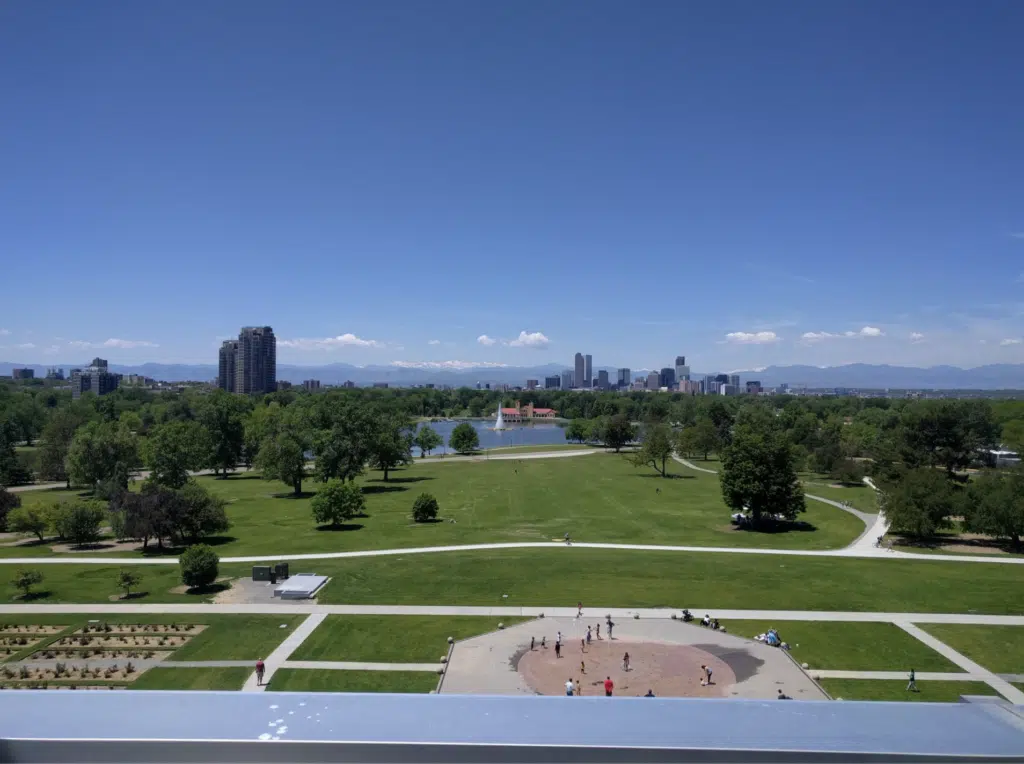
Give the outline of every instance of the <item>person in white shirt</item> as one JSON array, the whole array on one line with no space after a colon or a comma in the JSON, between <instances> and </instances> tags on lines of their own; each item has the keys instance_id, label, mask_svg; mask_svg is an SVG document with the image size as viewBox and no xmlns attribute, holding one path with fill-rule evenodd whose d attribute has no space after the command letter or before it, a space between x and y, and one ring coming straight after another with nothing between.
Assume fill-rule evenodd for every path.
<instances>
[{"instance_id":1,"label":"person in white shirt","mask_svg":"<svg viewBox=\"0 0 1024 764\"><path fill-rule=\"evenodd\" d=\"M574 692L574 684L571 678L565 682L566 694L568 696L573 696Z\"/></svg>"}]
</instances>

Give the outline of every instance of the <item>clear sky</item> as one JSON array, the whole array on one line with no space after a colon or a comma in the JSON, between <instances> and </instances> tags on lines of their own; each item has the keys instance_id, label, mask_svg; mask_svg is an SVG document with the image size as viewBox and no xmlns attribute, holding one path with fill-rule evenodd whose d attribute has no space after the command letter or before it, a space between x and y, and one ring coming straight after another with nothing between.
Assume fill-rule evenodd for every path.
<instances>
[{"instance_id":1,"label":"clear sky","mask_svg":"<svg viewBox=\"0 0 1024 764\"><path fill-rule=\"evenodd\" d=\"M0 11L0 360L81 362L98 353L117 363L147 361L215 362L217 345L244 325L273 325L281 362L570 364L574 351L591 352L597 365L662 366L684 353L695 370L740 369L787 363L887 362L914 365L1024 362L1024 1L705 2L471 1L350 2L7 0Z\"/></svg>"}]
</instances>

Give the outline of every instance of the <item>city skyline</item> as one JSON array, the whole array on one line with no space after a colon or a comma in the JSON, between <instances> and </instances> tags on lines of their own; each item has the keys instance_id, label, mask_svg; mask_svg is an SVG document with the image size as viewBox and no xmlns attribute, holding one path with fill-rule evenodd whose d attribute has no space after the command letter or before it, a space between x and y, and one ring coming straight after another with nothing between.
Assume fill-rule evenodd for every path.
<instances>
[{"instance_id":1,"label":"city skyline","mask_svg":"<svg viewBox=\"0 0 1024 764\"><path fill-rule=\"evenodd\" d=\"M0 31L0 76L12 118L0 122L5 184L0 184L0 250L10 291L0 323L0 361L53 365L102 354L113 363L208 362L226 338L220 327L260 322L276 327L280 362L466 366L560 362L578 348L638 369L670 347L684 347L707 368L737 369L789 364L899 363L919 366L1024 363L1024 213L1020 210L1024 156L1019 134L1024 104L1005 96L1024 85L1023 4L960 4L940 14L919 0L877 7L847 2L759 6L652 4L645 14L597 0L582 14L571 5L517 9L458 2L389 8L311 1L298 10L278 4L65 4L59 14L38 3L6 3ZM531 289L512 288L513 263L530 263ZM295 289L272 288L286 276L297 282Z\"/></svg>"}]
</instances>

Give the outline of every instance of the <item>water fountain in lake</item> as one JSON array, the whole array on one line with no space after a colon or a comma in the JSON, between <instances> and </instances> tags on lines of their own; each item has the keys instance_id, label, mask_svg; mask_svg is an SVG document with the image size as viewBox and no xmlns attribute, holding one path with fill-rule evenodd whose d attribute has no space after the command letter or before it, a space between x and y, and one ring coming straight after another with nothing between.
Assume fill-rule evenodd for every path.
<instances>
[{"instance_id":1,"label":"water fountain in lake","mask_svg":"<svg viewBox=\"0 0 1024 764\"><path fill-rule=\"evenodd\" d=\"M505 425L501 403L499 403L496 420L493 429L496 430L502 430L506 429L506 425Z\"/></svg>"}]
</instances>

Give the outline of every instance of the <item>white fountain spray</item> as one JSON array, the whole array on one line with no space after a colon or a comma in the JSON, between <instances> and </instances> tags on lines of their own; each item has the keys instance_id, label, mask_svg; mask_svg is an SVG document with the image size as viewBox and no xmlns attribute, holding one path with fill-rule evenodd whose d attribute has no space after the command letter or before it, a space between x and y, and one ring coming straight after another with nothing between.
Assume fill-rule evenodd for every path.
<instances>
[{"instance_id":1,"label":"white fountain spray","mask_svg":"<svg viewBox=\"0 0 1024 764\"><path fill-rule=\"evenodd\" d=\"M499 404L494 430L501 430L505 429L505 424L503 416L502 406L502 402L499 401Z\"/></svg>"}]
</instances>

